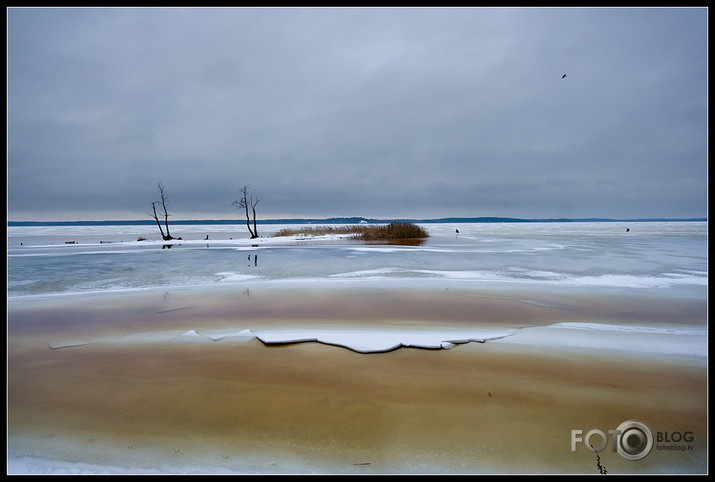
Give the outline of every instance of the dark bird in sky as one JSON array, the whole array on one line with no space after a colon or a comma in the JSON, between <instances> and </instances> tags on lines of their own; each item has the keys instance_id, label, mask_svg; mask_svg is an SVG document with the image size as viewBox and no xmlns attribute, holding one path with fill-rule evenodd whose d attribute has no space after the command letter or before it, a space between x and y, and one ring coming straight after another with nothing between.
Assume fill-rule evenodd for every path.
<instances>
[{"instance_id":1,"label":"dark bird in sky","mask_svg":"<svg viewBox=\"0 0 715 482\"><path fill-rule=\"evenodd\" d=\"M565 74L563 74L562 79L566 78L568 76Z\"/></svg>"}]
</instances>

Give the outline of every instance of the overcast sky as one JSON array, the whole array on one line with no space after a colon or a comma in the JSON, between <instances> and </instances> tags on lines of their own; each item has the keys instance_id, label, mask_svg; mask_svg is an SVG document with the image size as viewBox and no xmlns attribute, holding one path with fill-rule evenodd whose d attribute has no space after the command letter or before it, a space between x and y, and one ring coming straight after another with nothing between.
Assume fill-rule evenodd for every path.
<instances>
[{"instance_id":1,"label":"overcast sky","mask_svg":"<svg viewBox=\"0 0 715 482\"><path fill-rule=\"evenodd\" d=\"M173 8L14 8L7 10L8 36L8 220L146 219L160 180L169 194L169 209L174 219L235 218L239 214L231 205L243 184L259 199L259 218L352 216L432 218L458 216L504 216L528 218L587 217L705 217L707 211L707 8L606 9L514 8L269 8L195 9Z\"/></svg>"}]
</instances>

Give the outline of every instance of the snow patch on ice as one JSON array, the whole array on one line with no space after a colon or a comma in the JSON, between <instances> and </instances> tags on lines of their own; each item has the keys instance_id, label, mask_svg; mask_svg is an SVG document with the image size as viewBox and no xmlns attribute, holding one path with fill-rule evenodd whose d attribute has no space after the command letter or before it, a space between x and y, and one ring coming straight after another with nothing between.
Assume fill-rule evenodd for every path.
<instances>
[{"instance_id":1,"label":"snow patch on ice","mask_svg":"<svg viewBox=\"0 0 715 482\"><path fill-rule=\"evenodd\" d=\"M218 278L217 280L220 282L225 282L230 283L241 282L251 280L260 279L260 276L248 275L228 271L226 272L220 272L215 274Z\"/></svg>"},{"instance_id":2,"label":"snow patch on ice","mask_svg":"<svg viewBox=\"0 0 715 482\"><path fill-rule=\"evenodd\" d=\"M403 347L408 347L428 349L452 349L455 345L473 342L482 343L514 334L516 330L483 330L472 332L451 333L440 331L390 331L380 330L376 331L360 330L279 330L256 333L259 340L268 345L313 342L339 346L361 353L371 353L391 351Z\"/></svg>"},{"instance_id":3,"label":"snow patch on ice","mask_svg":"<svg viewBox=\"0 0 715 482\"><path fill-rule=\"evenodd\" d=\"M434 330L424 331L364 330L318 329L272 330L257 332L247 329L237 331L200 333L192 329L180 333L172 332L151 332L137 333L85 342L79 342L49 345L53 349L77 347L92 343L129 344L184 342L244 342L255 338L267 345L291 344L309 342L315 342L343 347L359 353L375 353L391 351L403 347L410 347L428 349L450 349L459 344L474 342L482 343L515 334L517 330L497 329L484 329L467 332L441 331Z\"/></svg>"},{"instance_id":4,"label":"snow patch on ice","mask_svg":"<svg viewBox=\"0 0 715 482\"><path fill-rule=\"evenodd\" d=\"M193 329L181 332L171 331L143 332L92 340L81 340L49 344L50 349L76 348L91 344L103 343L124 345L204 342L209 343L243 343L256 339L266 345L283 345L312 342L342 347L360 353L383 353L402 348L416 348L438 350L448 350L460 344L494 342L549 348L578 348L609 351L615 354L634 356L647 354L680 355L707 357L707 327L616 325L593 323L562 322L550 325L519 328L476 328L471 330L449 329L398 330L394 329L333 329L327 328L305 329L269 329L254 332L250 329L222 331L197 331Z\"/></svg>"}]
</instances>

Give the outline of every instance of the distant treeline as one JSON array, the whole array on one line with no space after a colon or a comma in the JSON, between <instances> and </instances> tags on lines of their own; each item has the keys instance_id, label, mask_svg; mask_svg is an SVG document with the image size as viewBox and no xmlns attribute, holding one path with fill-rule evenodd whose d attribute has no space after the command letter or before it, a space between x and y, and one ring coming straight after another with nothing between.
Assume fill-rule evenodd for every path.
<instances>
[{"instance_id":1,"label":"distant treeline","mask_svg":"<svg viewBox=\"0 0 715 482\"><path fill-rule=\"evenodd\" d=\"M459 217L432 219L374 219L358 217L341 217L337 218L313 219L281 219L259 220L257 224L358 224L362 223L377 224L400 222L428 224L429 223L533 223L556 222L682 222L707 221L707 218L689 218L685 219L671 218L614 219L610 218L577 218L533 219L494 217L483 217L469 218ZM152 225L156 222L152 220L137 220L123 221L8 221L7 226L92 226L115 225ZM178 225L227 225L240 224L244 222L240 220L179 220L172 223Z\"/></svg>"}]
</instances>

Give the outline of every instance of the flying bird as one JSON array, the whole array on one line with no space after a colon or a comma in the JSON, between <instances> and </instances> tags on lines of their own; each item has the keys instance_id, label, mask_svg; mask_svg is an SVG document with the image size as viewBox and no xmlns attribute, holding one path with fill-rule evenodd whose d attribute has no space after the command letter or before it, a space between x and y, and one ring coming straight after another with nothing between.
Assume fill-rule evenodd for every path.
<instances>
[{"instance_id":1,"label":"flying bird","mask_svg":"<svg viewBox=\"0 0 715 482\"><path fill-rule=\"evenodd\" d=\"M566 78L568 76L565 74L563 74L562 79Z\"/></svg>"}]
</instances>

